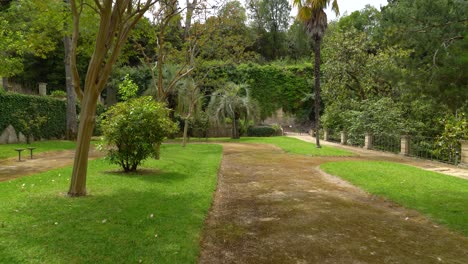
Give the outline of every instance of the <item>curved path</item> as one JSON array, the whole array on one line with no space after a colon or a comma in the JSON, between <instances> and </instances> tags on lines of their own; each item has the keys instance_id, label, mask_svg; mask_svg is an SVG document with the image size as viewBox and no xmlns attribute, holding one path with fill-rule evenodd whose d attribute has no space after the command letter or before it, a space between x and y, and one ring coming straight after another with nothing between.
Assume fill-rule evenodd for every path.
<instances>
[{"instance_id":1,"label":"curved path","mask_svg":"<svg viewBox=\"0 0 468 264\"><path fill-rule=\"evenodd\" d=\"M311 157L295 155L288 155L281 150L269 145L241 144L224 144L224 154L214 203L207 220L202 245L200 263L455 263L468 263L468 238L437 225L416 212L403 208L369 195L357 188L337 178L320 172L317 166L323 162L356 159L356 158Z\"/></svg>"},{"instance_id":2,"label":"curved path","mask_svg":"<svg viewBox=\"0 0 468 264\"><path fill-rule=\"evenodd\" d=\"M24 157L20 163L16 158L8 159L4 160L0 160L0 182L24 176L26 176L42 172L49 171L49 170L68 166L73 164L75 150L64 150L60 151L55 151L39 153L34 155L34 159L29 159L29 157ZM102 156L102 154L95 150L91 150L89 154L89 158L92 159Z\"/></svg>"}]
</instances>

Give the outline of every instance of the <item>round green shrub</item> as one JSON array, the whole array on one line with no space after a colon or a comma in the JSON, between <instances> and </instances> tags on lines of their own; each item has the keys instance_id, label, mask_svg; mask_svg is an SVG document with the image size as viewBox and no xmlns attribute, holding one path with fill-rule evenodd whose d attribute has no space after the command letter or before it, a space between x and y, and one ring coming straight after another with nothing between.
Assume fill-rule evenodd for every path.
<instances>
[{"instance_id":1,"label":"round green shrub","mask_svg":"<svg viewBox=\"0 0 468 264\"><path fill-rule=\"evenodd\" d=\"M140 97L116 104L109 109L102 117L101 126L107 151L107 157L112 163L120 165L126 172L135 171L142 161L153 155L154 156L158 155L159 146L167 135L177 131L177 126L169 117L170 110L166 108L164 104L153 101L151 97Z\"/></svg>"}]
</instances>

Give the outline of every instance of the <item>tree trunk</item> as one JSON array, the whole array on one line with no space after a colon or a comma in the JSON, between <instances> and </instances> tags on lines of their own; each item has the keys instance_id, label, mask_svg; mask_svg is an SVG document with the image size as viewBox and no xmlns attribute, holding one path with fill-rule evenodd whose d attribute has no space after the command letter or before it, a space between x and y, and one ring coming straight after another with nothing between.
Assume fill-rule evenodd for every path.
<instances>
[{"instance_id":1,"label":"tree trunk","mask_svg":"<svg viewBox=\"0 0 468 264\"><path fill-rule=\"evenodd\" d=\"M63 40L65 53L64 61L66 81L67 103L67 110L66 115L67 119L66 126L66 138L69 140L76 140L77 136L77 126L76 103L76 95L74 90L72 77L71 62L70 58L71 54L71 36L64 36Z\"/></svg>"},{"instance_id":2,"label":"tree trunk","mask_svg":"<svg viewBox=\"0 0 468 264\"><path fill-rule=\"evenodd\" d=\"M106 103L107 106L111 106L117 103L117 92L116 88L112 86L108 86L106 89L107 92Z\"/></svg>"},{"instance_id":3,"label":"tree trunk","mask_svg":"<svg viewBox=\"0 0 468 264\"><path fill-rule=\"evenodd\" d=\"M315 115L316 147L321 149L319 136L320 124L320 98L321 98L320 94L321 90L320 85L320 51L321 39L319 38L315 38L314 48L315 62L314 66L315 88L315 98L314 107Z\"/></svg>"},{"instance_id":4,"label":"tree trunk","mask_svg":"<svg viewBox=\"0 0 468 264\"><path fill-rule=\"evenodd\" d=\"M88 155L90 147L90 143L93 132L95 121L95 116L98 97L97 93L89 92L84 94L82 105L82 111L80 115L80 122L78 130L78 137L71 182L69 192L68 190L68 195L73 197L86 195L86 180L88 159Z\"/></svg>"},{"instance_id":5,"label":"tree trunk","mask_svg":"<svg viewBox=\"0 0 468 264\"><path fill-rule=\"evenodd\" d=\"M232 123L232 139L236 139L237 138L237 134L236 132L237 130L235 118L233 118Z\"/></svg>"},{"instance_id":6,"label":"tree trunk","mask_svg":"<svg viewBox=\"0 0 468 264\"><path fill-rule=\"evenodd\" d=\"M187 8L185 20L184 37L184 39L187 39L190 32L189 32L190 30L193 13L194 10L197 4L198 0L193 0L193 2L191 4L189 0L186 0L186 6Z\"/></svg>"},{"instance_id":7,"label":"tree trunk","mask_svg":"<svg viewBox=\"0 0 468 264\"><path fill-rule=\"evenodd\" d=\"M7 77L3 77L2 80L2 85L4 90L7 91L8 91L9 86L8 79Z\"/></svg>"},{"instance_id":8,"label":"tree trunk","mask_svg":"<svg viewBox=\"0 0 468 264\"><path fill-rule=\"evenodd\" d=\"M185 119L184 126L183 138L183 142L182 146L184 147L186 146L187 138L189 123L189 119L187 119L189 118Z\"/></svg>"}]
</instances>

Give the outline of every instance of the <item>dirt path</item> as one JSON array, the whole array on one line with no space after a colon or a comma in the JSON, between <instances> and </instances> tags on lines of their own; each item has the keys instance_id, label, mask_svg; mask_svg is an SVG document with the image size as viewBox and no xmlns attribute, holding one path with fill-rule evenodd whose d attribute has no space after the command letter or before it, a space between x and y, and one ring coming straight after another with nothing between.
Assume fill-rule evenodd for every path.
<instances>
[{"instance_id":1,"label":"dirt path","mask_svg":"<svg viewBox=\"0 0 468 264\"><path fill-rule=\"evenodd\" d=\"M0 160L0 182L24 176L26 176L46 171L71 165L73 164L73 161L75 150L64 150L62 151L45 152L34 155L34 159L30 160L29 157L24 157L21 162L18 162L17 158L15 158L4 160ZM93 150L89 154L89 158L92 159L102 156L100 152Z\"/></svg>"},{"instance_id":2,"label":"dirt path","mask_svg":"<svg viewBox=\"0 0 468 264\"><path fill-rule=\"evenodd\" d=\"M207 220L200 259L200 263L468 263L468 239L457 233L452 232L429 221L418 213L392 204L371 196L335 177L321 173L316 167L323 162L354 159L350 158L310 157L286 154L281 150L269 145L241 144L224 144L224 155L214 204Z\"/></svg>"}]
</instances>

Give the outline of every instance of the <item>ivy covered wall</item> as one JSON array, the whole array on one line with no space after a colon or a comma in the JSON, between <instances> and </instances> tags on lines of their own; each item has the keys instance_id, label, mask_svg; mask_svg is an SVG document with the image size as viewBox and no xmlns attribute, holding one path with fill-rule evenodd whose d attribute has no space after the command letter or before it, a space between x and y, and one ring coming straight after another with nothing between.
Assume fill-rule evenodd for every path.
<instances>
[{"instance_id":1,"label":"ivy covered wall","mask_svg":"<svg viewBox=\"0 0 468 264\"><path fill-rule=\"evenodd\" d=\"M66 128L66 102L53 98L10 93L0 93L0 133L11 124L14 127L17 133L21 132L26 135L28 130L36 138L44 138L48 139L53 137L60 138L64 136Z\"/></svg>"}]
</instances>

